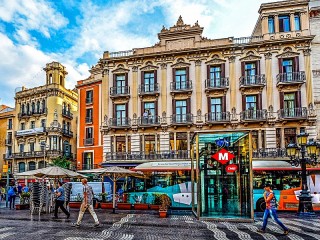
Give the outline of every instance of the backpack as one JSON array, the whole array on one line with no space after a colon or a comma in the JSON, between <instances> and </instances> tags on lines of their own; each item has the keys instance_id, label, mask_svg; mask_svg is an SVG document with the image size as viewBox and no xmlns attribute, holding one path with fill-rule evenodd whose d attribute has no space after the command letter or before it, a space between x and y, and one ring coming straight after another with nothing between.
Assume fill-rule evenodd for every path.
<instances>
[{"instance_id":1,"label":"backpack","mask_svg":"<svg viewBox=\"0 0 320 240\"><path fill-rule=\"evenodd\" d=\"M15 192L13 187L11 186L8 191L8 196L12 196L15 195Z\"/></svg>"}]
</instances>

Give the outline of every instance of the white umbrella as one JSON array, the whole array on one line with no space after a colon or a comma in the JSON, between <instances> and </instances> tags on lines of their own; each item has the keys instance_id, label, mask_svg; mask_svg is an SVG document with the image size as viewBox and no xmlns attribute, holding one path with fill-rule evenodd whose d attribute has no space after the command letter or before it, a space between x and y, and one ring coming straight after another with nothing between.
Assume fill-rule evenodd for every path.
<instances>
[{"instance_id":1,"label":"white umbrella","mask_svg":"<svg viewBox=\"0 0 320 240\"><path fill-rule=\"evenodd\" d=\"M34 176L39 177L48 177L63 178L67 177L74 178L83 178L87 177L79 173L57 166L51 166L46 168L38 169L38 170L34 175Z\"/></svg>"},{"instance_id":2,"label":"white umbrella","mask_svg":"<svg viewBox=\"0 0 320 240\"><path fill-rule=\"evenodd\" d=\"M17 177L24 177L33 176L41 169L36 169L38 170L32 170L19 173L15 173L14 176Z\"/></svg>"},{"instance_id":3,"label":"white umbrella","mask_svg":"<svg viewBox=\"0 0 320 240\"><path fill-rule=\"evenodd\" d=\"M99 170L100 174L104 176L108 176L113 182L113 213L115 213L115 201L116 185L116 181L123 177L130 176L134 176L138 177L142 175L143 174L139 173L123 168L115 166L111 167L109 167Z\"/></svg>"}]
</instances>

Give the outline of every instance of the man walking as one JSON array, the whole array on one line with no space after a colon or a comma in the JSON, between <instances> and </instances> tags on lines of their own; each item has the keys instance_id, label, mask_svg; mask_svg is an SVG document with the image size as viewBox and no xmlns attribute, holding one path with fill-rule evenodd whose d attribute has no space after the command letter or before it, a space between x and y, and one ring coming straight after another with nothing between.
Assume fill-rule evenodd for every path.
<instances>
[{"instance_id":1,"label":"man walking","mask_svg":"<svg viewBox=\"0 0 320 240\"><path fill-rule=\"evenodd\" d=\"M288 228L284 226L284 225L278 218L276 208L276 200L273 192L271 189L271 184L266 184L264 190L265 190L264 195L264 197L266 205L266 209L263 216L263 224L262 228L257 231L264 234L265 232L268 221L269 216L284 230L284 234L287 235L289 232Z\"/></svg>"},{"instance_id":2,"label":"man walking","mask_svg":"<svg viewBox=\"0 0 320 240\"><path fill-rule=\"evenodd\" d=\"M67 216L67 220L70 216L70 213L66 210L64 206L65 198L64 190L62 186L62 182L59 181L58 184L58 188L55 193L55 194L57 198L55 202L54 219L58 219L58 211L59 207Z\"/></svg>"},{"instance_id":3,"label":"man walking","mask_svg":"<svg viewBox=\"0 0 320 240\"><path fill-rule=\"evenodd\" d=\"M83 190L83 200L81 205L79 214L77 222L72 226L78 227L80 226L83 216L86 210L87 208L95 221L94 227L99 227L100 225L99 221L93 207L93 192L92 187L87 184L87 180L85 177L83 180L82 178Z\"/></svg>"}]
</instances>

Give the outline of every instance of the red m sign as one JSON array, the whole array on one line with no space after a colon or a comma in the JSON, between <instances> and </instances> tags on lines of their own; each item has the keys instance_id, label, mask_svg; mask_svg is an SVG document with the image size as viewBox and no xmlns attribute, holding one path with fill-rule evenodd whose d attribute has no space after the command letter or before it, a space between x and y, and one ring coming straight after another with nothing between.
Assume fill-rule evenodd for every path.
<instances>
[{"instance_id":1,"label":"red m sign","mask_svg":"<svg viewBox=\"0 0 320 240\"><path fill-rule=\"evenodd\" d=\"M226 164L232 159L235 157L233 154L224 149L221 149L221 150L212 155L211 157L216 160L222 164Z\"/></svg>"}]
</instances>

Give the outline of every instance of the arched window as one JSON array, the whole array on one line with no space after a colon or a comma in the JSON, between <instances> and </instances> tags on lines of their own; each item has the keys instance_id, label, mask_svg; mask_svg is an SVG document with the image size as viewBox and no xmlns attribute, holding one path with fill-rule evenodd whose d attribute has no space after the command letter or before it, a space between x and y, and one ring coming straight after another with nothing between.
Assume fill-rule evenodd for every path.
<instances>
[{"instance_id":1,"label":"arched window","mask_svg":"<svg viewBox=\"0 0 320 240\"><path fill-rule=\"evenodd\" d=\"M23 162L21 162L18 164L19 168L19 173L24 172L25 172L25 163Z\"/></svg>"},{"instance_id":2,"label":"arched window","mask_svg":"<svg viewBox=\"0 0 320 240\"><path fill-rule=\"evenodd\" d=\"M25 104L22 104L21 107L21 114L24 115L25 113Z\"/></svg>"},{"instance_id":3,"label":"arched window","mask_svg":"<svg viewBox=\"0 0 320 240\"><path fill-rule=\"evenodd\" d=\"M63 131L66 131L66 123L63 119L63 125L62 123L63 127Z\"/></svg>"},{"instance_id":4,"label":"arched window","mask_svg":"<svg viewBox=\"0 0 320 240\"><path fill-rule=\"evenodd\" d=\"M40 113L40 101L37 101L37 113Z\"/></svg>"},{"instance_id":5,"label":"arched window","mask_svg":"<svg viewBox=\"0 0 320 240\"><path fill-rule=\"evenodd\" d=\"M31 104L27 103L26 108L26 114L30 114L30 105Z\"/></svg>"},{"instance_id":6,"label":"arched window","mask_svg":"<svg viewBox=\"0 0 320 240\"><path fill-rule=\"evenodd\" d=\"M43 168L47 167L46 166L46 161L40 161L38 164L38 169Z\"/></svg>"},{"instance_id":7,"label":"arched window","mask_svg":"<svg viewBox=\"0 0 320 240\"><path fill-rule=\"evenodd\" d=\"M45 100L42 100L42 110L44 114L46 110L46 104Z\"/></svg>"},{"instance_id":8,"label":"arched window","mask_svg":"<svg viewBox=\"0 0 320 240\"><path fill-rule=\"evenodd\" d=\"M31 107L31 112L34 113L35 113L35 104L36 103L32 102Z\"/></svg>"},{"instance_id":9,"label":"arched window","mask_svg":"<svg viewBox=\"0 0 320 240\"><path fill-rule=\"evenodd\" d=\"M52 79L52 74L49 74L49 84L52 84L53 80Z\"/></svg>"},{"instance_id":10,"label":"arched window","mask_svg":"<svg viewBox=\"0 0 320 240\"><path fill-rule=\"evenodd\" d=\"M28 166L29 172L31 170L35 170L36 168L36 163L34 161L30 161L28 164Z\"/></svg>"}]
</instances>

